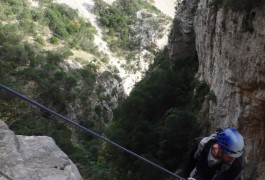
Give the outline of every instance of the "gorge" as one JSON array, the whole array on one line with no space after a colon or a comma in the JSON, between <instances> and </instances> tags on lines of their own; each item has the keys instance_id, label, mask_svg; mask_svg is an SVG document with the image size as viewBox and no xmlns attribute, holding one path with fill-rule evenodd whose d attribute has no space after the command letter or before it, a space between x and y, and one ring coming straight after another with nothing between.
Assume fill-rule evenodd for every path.
<instances>
[{"instance_id":1,"label":"gorge","mask_svg":"<svg viewBox=\"0 0 265 180\"><path fill-rule=\"evenodd\" d=\"M176 8L174 19L160 14L151 6L140 1L132 1L136 7L145 7L140 10L128 9L133 15L124 14L120 17L120 4L128 1L91 1L85 6L76 1L67 1L70 5L82 8L80 12L89 10L91 24L86 24L77 17L78 11L70 11L67 6L49 5L50 1L30 1L29 5L20 1L5 0L1 7L6 10L1 15L0 48L1 82L13 87L79 122L131 149L161 164L172 171L180 169L195 136L206 136L217 128L235 127L244 135L246 147L245 149L243 179L265 179L265 92L265 52L265 35L264 6L263 1L240 1L192 0L170 1ZM0 148L8 155L9 151L18 155L11 164L5 164L7 156L0 155L2 160L0 175L6 174L5 180L14 175L16 171L8 171L12 165L19 170L18 179L24 178L23 172L32 173L33 179L42 175L29 170L29 166L38 171L39 166L31 162L31 157L38 162L39 155L31 153L32 157L25 153L24 148L32 145L19 146L29 139L39 148L37 136L42 135L52 136L58 145L72 160L63 153L58 155L59 159L57 164L52 161L40 163L51 167L54 172L58 171L60 164L67 164L66 169L71 169L72 175L64 171L57 175L63 178L81 179L80 173L84 179L109 179L113 178L136 179L161 179L164 175L92 138L62 123L54 122L55 118L37 110L14 98L0 91L0 120L5 121L16 134L23 134L28 136L16 136L1 122ZM42 150L49 153L51 149L59 149L49 137L38 137L50 143ZM95 4L109 14L106 18L100 9L94 14L93 8ZM23 12L31 12L26 14L11 7L25 8ZM129 22L128 17L135 17L136 21ZM6 139L12 139L13 144L8 145ZM158 1L149 1L157 6ZM51 11L44 11L47 5ZM122 23L114 26L108 23ZM99 46L99 52L92 42ZM17 16L26 18L16 20ZM101 37L97 41L92 37ZM121 24L126 28L120 30ZM33 10L38 7L39 13ZM20 147L23 153L18 154ZM58 0L59 4L66 1ZM53 157L47 155L47 160ZM118 38L123 39L124 45ZM24 23L27 28L22 29ZM54 24L60 24L59 28ZM129 33L130 39L126 38Z\"/></svg>"}]
</instances>

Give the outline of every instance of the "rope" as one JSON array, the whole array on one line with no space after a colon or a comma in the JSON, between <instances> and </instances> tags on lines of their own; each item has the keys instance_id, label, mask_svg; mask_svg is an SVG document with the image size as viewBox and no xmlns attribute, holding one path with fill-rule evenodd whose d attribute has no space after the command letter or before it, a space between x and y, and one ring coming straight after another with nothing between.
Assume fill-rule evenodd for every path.
<instances>
[{"instance_id":1,"label":"rope","mask_svg":"<svg viewBox=\"0 0 265 180\"><path fill-rule=\"evenodd\" d=\"M0 83L0 88L16 96L41 109L46 111L55 116L69 123L74 125L88 133L110 144L111 145L116 147L121 150L126 152L147 163L163 171L180 180L185 180L185 179L166 169L143 157L137 154L110 140L104 137L103 137L89 129L67 118L59 114L40 104L33 100L32 100L25 96L1 84Z\"/></svg>"}]
</instances>

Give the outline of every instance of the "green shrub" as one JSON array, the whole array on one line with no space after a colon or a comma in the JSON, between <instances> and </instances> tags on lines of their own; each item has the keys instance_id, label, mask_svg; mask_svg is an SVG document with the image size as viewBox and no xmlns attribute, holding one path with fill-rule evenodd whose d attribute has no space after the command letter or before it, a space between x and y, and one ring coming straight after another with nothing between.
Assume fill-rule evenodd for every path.
<instances>
[{"instance_id":1,"label":"green shrub","mask_svg":"<svg viewBox=\"0 0 265 180\"><path fill-rule=\"evenodd\" d=\"M74 55L72 51L71 53L71 50L67 50L69 51L64 52L63 55L64 58L67 58Z\"/></svg>"},{"instance_id":2,"label":"green shrub","mask_svg":"<svg viewBox=\"0 0 265 180\"><path fill-rule=\"evenodd\" d=\"M49 26L52 31L57 35L62 38L67 38L69 34L66 29L66 25L65 24L61 18L60 13L58 16L58 12L57 12L52 9L48 9L46 13L46 16L49 20Z\"/></svg>"},{"instance_id":3,"label":"green shrub","mask_svg":"<svg viewBox=\"0 0 265 180\"><path fill-rule=\"evenodd\" d=\"M77 85L77 79L73 77L67 77L65 80L64 86L67 92L68 91L70 90Z\"/></svg>"},{"instance_id":4,"label":"green shrub","mask_svg":"<svg viewBox=\"0 0 265 180\"><path fill-rule=\"evenodd\" d=\"M66 73L62 71L58 71L54 74L54 77L57 81L61 81L66 77Z\"/></svg>"},{"instance_id":5,"label":"green shrub","mask_svg":"<svg viewBox=\"0 0 265 180\"><path fill-rule=\"evenodd\" d=\"M45 45L45 41L42 36L38 36L36 40L39 44L44 45Z\"/></svg>"},{"instance_id":6,"label":"green shrub","mask_svg":"<svg viewBox=\"0 0 265 180\"><path fill-rule=\"evenodd\" d=\"M50 43L58 45L56 44L59 44L59 39L57 37L53 36L50 38Z\"/></svg>"},{"instance_id":7,"label":"green shrub","mask_svg":"<svg viewBox=\"0 0 265 180\"><path fill-rule=\"evenodd\" d=\"M31 12L33 21L38 22L42 24L43 24L45 18L43 12L38 10L32 10Z\"/></svg>"},{"instance_id":8,"label":"green shrub","mask_svg":"<svg viewBox=\"0 0 265 180\"><path fill-rule=\"evenodd\" d=\"M52 52L50 50L47 54L47 61L49 65L57 65L61 62L63 61L63 57L60 53L56 52Z\"/></svg>"},{"instance_id":9,"label":"green shrub","mask_svg":"<svg viewBox=\"0 0 265 180\"><path fill-rule=\"evenodd\" d=\"M29 11L30 10L25 7L23 7L23 10L21 14L18 14L20 15L16 18L19 20L24 19L32 19L31 12Z\"/></svg>"},{"instance_id":10,"label":"green shrub","mask_svg":"<svg viewBox=\"0 0 265 180\"><path fill-rule=\"evenodd\" d=\"M33 34L35 31L35 24L29 19L21 19L19 22L20 27L26 32Z\"/></svg>"}]
</instances>

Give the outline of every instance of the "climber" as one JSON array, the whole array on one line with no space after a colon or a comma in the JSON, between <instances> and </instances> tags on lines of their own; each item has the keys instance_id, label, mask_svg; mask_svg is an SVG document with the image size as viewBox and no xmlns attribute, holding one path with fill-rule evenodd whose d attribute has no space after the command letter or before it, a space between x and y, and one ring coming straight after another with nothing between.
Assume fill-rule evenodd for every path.
<instances>
[{"instance_id":1,"label":"climber","mask_svg":"<svg viewBox=\"0 0 265 180\"><path fill-rule=\"evenodd\" d=\"M236 129L232 128L227 128L223 130L220 129L215 133L207 137L203 138L193 150L190 155L190 159L184 172L184 176L189 180L233 180L239 178L242 168L242 156L244 148L244 141L241 135Z\"/></svg>"}]
</instances>

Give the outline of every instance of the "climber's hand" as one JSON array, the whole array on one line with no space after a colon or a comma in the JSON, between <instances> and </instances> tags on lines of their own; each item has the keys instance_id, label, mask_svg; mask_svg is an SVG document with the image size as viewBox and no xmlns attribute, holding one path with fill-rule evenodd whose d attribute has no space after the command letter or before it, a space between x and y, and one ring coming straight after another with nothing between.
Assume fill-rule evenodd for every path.
<instances>
[{"instance_id":1,"label":"climber's hand","mask_svg":"<svg viewBox=\"0 0 265 180\"><path fill-rule=\"evenodd\" d=\"M189 180L196 180L196 179L191 177L189 178L187 179Z\"/></svg>"}]
</instances>

